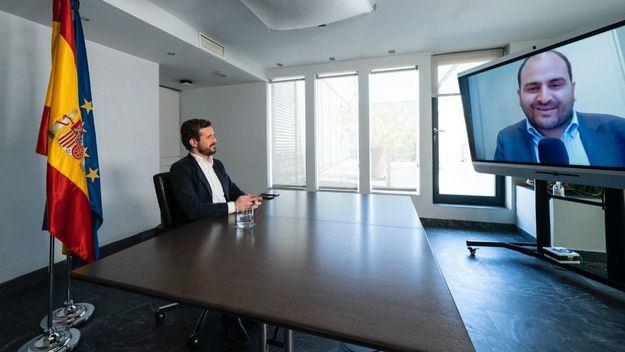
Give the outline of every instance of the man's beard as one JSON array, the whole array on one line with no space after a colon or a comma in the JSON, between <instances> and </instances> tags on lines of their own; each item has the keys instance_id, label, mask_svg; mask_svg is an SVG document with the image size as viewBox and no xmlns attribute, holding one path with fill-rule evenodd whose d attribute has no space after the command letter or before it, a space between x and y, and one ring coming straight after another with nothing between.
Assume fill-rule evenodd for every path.
<instances>
[{"instance_id":1,"label":"man's beard","mask_svg":"<svg viewBox=\"0 0 625 352\"><path fill-rule=\"evenodd\" d=\"M217 145L213 144L207 148L198 147L198 152L203 155L208 157L211 156L216 153L216 146Z\"/></svg>"},{"instance_id":2,"label":"man's beard","mask_svg":"<svg viewBox=\"0 0 625 352\"><path fill-rule=\"evenodd\" d=\"M523 108L524 111L531 125L543 133L543 131L549 131L562 128L563 129L567 127L570 123L573 116L573 112L572 108L567 111L562 112L557 110L555 116L550 117L546 117L540 116L540 112L535 109L536 108L532 107L529 109Z\"/></svg>"}]
</instances>

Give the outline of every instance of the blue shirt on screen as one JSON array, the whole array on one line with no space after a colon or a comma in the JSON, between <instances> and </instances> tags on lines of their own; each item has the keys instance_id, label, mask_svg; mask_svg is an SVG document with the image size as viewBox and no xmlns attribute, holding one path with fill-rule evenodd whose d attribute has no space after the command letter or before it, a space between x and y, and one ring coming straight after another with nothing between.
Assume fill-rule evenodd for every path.
<instances>
[{"instance_id":1,"label":"blue shirt on screen","mask_svg":"<svg viewBox=\"0 0 625 352\"><path fill-rule=\"evenodd\" d=\"M560 138L560 140L564 143L569 159L569 164L574 165L582 165L586 166L590 165L589 160L580 136L579 129L579 124L576 111L574 111L571 121ZM539 132L526 120L526 127L528 132L532 137L536 159L539 160L538 145L540 141L545 137Z\"/></svg>"},{"instance_id":2,"label":"blue shirt on screen","mask_svg":"<svg viewBox=\"0 0 625 352\"><path fill-rule=\"evenodd\" d=\"M595 167L604 167L625 169L625 119L614 115L576 112L573 120L567 128L562 140L564 143L570 158L570 165L589 165ZM534 129L529 129L525 118L499 131L497 138L497 144L493 160L499 161L534 164L538 163L537 144L543 137Z\"/></svg>"}]
</instances>

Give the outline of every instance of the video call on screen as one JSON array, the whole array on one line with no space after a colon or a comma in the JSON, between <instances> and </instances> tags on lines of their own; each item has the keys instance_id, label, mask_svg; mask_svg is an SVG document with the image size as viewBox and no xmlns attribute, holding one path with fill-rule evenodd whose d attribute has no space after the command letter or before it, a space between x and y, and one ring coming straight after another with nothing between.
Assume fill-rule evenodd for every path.
<instances>
[{"instance_id":1,"label":"video call on screen","mask_svg":"<svg viewBox=\"0 0 625 352\"><path fill-rule=\"evenodd\" d=\"M508 63L461 77L466 88L464 102L469 104L470 114L467 127L470 131L476 160L548 165L579 166L625 169L625 27L621 26L520 58Z\"/></svg>"}]
</instances>

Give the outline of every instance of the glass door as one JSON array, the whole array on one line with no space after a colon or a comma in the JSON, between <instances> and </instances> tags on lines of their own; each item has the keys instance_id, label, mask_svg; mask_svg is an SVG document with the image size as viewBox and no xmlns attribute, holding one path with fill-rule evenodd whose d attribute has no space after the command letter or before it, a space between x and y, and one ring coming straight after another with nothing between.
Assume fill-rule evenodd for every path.
<instances>
[{"instance_id":1,"label":"glass door","mask_svg":"<svg viewBox=\"0 0 625 352\"><path fill-rule=\"evenodd\" d=\"M488 61L482 58L464 60L456 58L450 63L443 59L433 66L435 74L432 79L436 79L432 101L433 121L433 130L432 134L434 158L434 188L433 199L435 203L446 203L480 205L504 205L505 201L504 192L504 177L474 172L472 164L457 77L458 73L479 65Z\"/></svg>"}]
</instances>

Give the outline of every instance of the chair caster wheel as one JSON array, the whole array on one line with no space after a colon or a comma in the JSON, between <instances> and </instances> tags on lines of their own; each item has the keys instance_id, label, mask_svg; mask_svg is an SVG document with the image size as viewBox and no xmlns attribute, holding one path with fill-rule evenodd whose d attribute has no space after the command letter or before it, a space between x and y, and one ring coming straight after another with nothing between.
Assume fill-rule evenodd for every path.
<instances>
[{"instance_id":1,"label":"chair caster wheel","mask_svg":"<svg viewBox=\"0 0 625 352\"><path fill-rule=\"evenodd\" d=\"M155 314L154 315L155 323L157 326L163 324L165 318L165 314L163 312L157 311L153 313Z\"/></svg>"},{"instance_id":2,"label":"chair caster wheel","mask_svg":"<svg viewBox=\"0 0 625 352\"><path fill-rule=\"evenodd\" d=\"M193 334L191 335L190 335L186 342L187 346L190 350L197 350L199 346L199 338L197 335Z\"/></svg>"},{"instance_id":3,"label":"chair caster wheel","mask_svg":"<svg viewBox=\"0 0 625 352\"><path fill-rule=\"evenodd\" d=\"M471 246L467 247L469 251L471 256L474 256L478 248L470 247Z\"/></svg>"}]
</instances>

